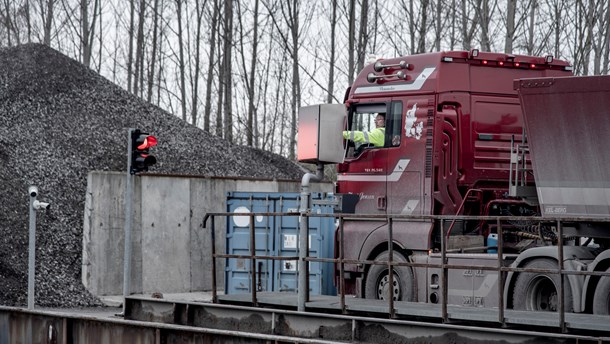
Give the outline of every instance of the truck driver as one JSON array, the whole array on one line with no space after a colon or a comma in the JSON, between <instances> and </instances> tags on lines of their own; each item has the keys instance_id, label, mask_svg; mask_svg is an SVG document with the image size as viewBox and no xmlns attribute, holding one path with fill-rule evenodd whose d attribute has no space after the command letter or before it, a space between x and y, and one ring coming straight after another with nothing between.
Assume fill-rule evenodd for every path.
<instances>
[{"instance_id":1,"label":"truck driver","mask_svg":"<svg viewBox=\"0 0 610 344\"><path fill-rule=\"evenodd\" d=\"M350 140L356 143L367 144L371 144L375 147L383 147L385 138L385 114L381 113L376 115L375 120L375 124L376 128L370 131L343 131L343 138Z\"/></svg>"}]
</instances>

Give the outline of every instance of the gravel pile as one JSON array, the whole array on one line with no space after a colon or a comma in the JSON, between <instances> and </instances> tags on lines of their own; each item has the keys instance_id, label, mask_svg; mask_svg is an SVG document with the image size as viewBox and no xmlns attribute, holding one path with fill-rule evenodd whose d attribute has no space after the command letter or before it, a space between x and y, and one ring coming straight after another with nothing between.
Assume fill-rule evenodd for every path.
<instances>
[{"instance_id":1,"label":"gravel pile","mask_svg":"<svg viewBox=\"0 0 610 344\"><path fill-rule=\"evenodd\" d=\"M243 146L233 146L128 93L79 63L43 45L30 44L17 47L0 49L0 181L1 185L0 218L0 305L23 305L27 304L28 185L38 185L40 192L40 200L52 202L51 212L37 214L36 299L38 306L69 307L99 305L99 301L85 290L81 282L82 227L87 173L93 170L126 171L127 128L138 128L156 135L160 144L153 149L158 162L150 172L213 176L238 176L300 180L303 170L296 164L277 155Z\"/></svg>"}]
</instances>

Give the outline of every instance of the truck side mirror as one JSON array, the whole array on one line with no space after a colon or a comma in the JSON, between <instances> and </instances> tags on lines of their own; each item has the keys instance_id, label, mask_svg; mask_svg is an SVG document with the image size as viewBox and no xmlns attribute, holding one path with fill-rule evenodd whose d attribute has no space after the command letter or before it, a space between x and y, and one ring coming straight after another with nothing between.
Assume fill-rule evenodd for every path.
<instances>
[{"instance_id":1,"label":"truck side mirror","mask_svg":"<svg viewBox=\"0 0 610 344\"><path fill-rule=\"evenodd\" d=\"M298 134L297 153L297 160L302 162L319 164L317 163L342 163L344 158L345 150L342 133L344 129L346 116L346 110L344 104L321 104L309 106L299 108Z\"/></svg>"}]
</instances>

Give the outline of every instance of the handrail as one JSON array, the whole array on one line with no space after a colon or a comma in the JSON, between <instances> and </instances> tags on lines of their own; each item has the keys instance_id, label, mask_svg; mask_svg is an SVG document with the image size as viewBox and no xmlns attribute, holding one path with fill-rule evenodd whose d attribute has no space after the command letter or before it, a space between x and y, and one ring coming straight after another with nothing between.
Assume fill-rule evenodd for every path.
<instances>
[{"instance_id":1,"label":"handrail","mask_svg":"<svg viewBox=\"0 0 610 344\"><path fill-rule=\"evenodd\" d=\"M559 238L563 238L563 223L578 221L601 222L610 222L610 219L580 216L575 217L507 216L473 216L421 215L333 214L317 214L309 212L304 214L295 212L287 213L264 212L240 213L221 212L205 214L202 227L207 228L207 221L211 218L211 226L210 230L212 242L213 302L218 303L217 293L216 270L217 258L226 259L238 258L251 260L252 303L257 306L256 291L256 266L254 262L258 259L281 260L299 260L299 256L280 256L256 255L256 236L254 232L253 220L255 216L289 216L330 217L338 219L339 243L339 258L328 258L310 257L307 249L303 262L317 262L334 263L339 265L339 288L340 304L342 313L346 314L344 264L388 265L390 284L393 279L393 268L402 266L436 268L442 270L442 291L441 315L443 322L448 322L448 272L452 269L475 269L485 271L496 271L498 275L498 322L505 327L504 306L504 288L505 278L504 273L511 272L526 272L556 274L560 275L560 283L558 287L558 298L559 328L562 333L567 333L564 298L565 284L563 276L569 275L602 276L610 276L610 272L604 271L565 271L563 264L564 245L562 240L558 240L558 259L560 263L557 269L547 269L504 266L505 256L503 252L503 234L502 221L528 220L556 224ZM497 252L498 262L497 266L448 264L449 253L446 240L450 227L445 232L444 221L464 220L473 219L481 221L496 221L498 236ZM441 252L432 254L441 254L441 264L393 261L393 245L392 224L396 221L440 221L441 227ZM387 261L377 261L345 259L344 254L344 223L346 219L376 220L385 219L388 223L388 238L389 256ZM215 228L215 217L223 217L234 216L250 216L250 255L236 255L216 253ZM389 297L388 303L390 319L396 316L393 297ZM307 278L305 288L309 289L309 278ZM483 245L482 249L489 248Z\"/></svg>"}]
</instances>

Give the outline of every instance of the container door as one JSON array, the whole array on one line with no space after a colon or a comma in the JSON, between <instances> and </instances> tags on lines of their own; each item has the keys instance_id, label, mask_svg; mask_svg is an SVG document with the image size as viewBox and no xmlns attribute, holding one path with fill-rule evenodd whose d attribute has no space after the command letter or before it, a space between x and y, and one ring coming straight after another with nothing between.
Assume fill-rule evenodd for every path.
<instances>
[{"instance_id":1,"label":"container door","mask_svg":"<svg viewBox=\"0 0 610 344\"><path fill-rule=\"evenodd\" d=\"M250 216L229 216L227 222L227 231L226 242L228 254L243 255L250 255L251 242L250 237ZM227 294L242 293L251 293L252 277L251 261L246 259L227 258L225 289ZM266 216L255 216L254 220L255 232L255 254L262 256L274 255L273 248L273 238L274 218ZM272 211L273 201L266 197L256 198L250 194L248 198L239 198L239 194L235 193L235 198L227 200L227 211L234 213L249 213L253 212L264 213ZM271 291L272 285L272 263L267 260L256 260L256 267L255 286L258 291Z\"/></svg>"},{"instance_id":2,"label":"container door","mask_svg":"<svg viewBox=\"0 0 610 344\"><path fill-rule=\"evenodd\" d=\"M299 227L299 217L295 216L285 216L283 217L278 217L278 224L276 242L278 249L278 255L285 257L298 257ZM273 290L283 292L297 292L298 280L297 260L278 260L274 266L277 279ZM311 217L309 223L309 257L320 257L322 242L320 234L320 218ZM315 295L321 294L321 276L322 272L320 263L316 262L309 262L309 282L310 294ZM276 212L291 212L298 211L300 202L300 197L295 198L280 198L276 203ZM320 199L321 194L317 193L313 193L311 199ZM318 206L313 208L314 213L320 210Z\"/></svg>"}]
</instances>

